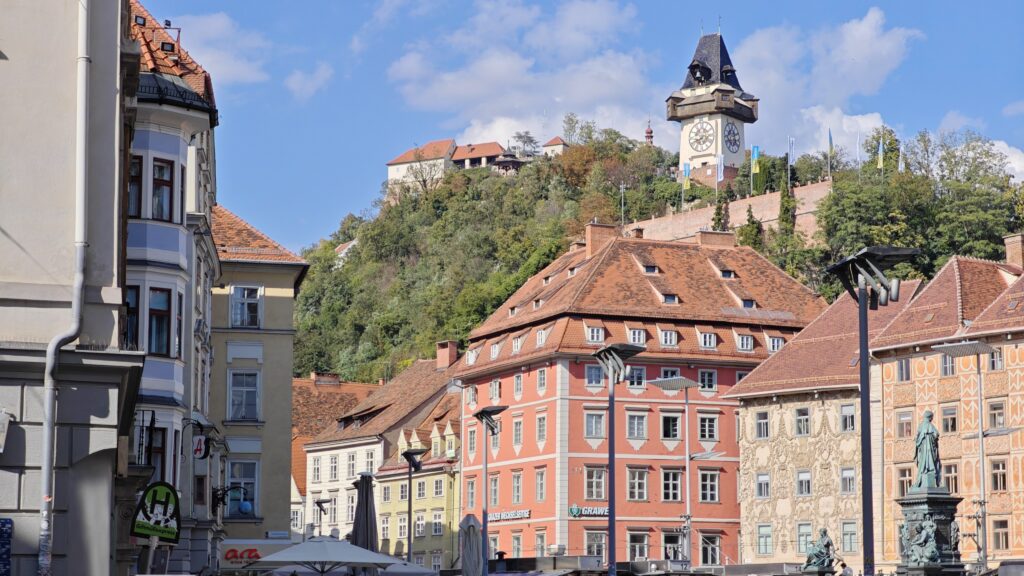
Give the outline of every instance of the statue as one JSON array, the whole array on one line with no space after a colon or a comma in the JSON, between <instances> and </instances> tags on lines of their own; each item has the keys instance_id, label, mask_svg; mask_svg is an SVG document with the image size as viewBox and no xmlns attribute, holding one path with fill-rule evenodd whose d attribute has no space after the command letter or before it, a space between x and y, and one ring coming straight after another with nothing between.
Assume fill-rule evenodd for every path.
<instances>
[{"instance_id":1,"label":"statue","mask_svg":"<svg viewBox=\"0 0 1024 576\"><path fill-rule=\"evenodd\" d=\"M924 419L919 426L915 440L915 459L917 467L917 476L913 488L938 488L941 484L940 474L941 468L938 447L938 431L932 423L933 417L933 412L927 409L924 413Z\"/></svg>"},{"instance_id":2,"label":"statue","mask_svg":"<svg viewBox=\"0 0 1024 576\"><path fill-rule=\"evenodd\" d=\"M955 519L950 523L949 532L949 538L951 550L956 553L960 552L959 551L960 537L960 529L958 524Z\"/></svg>"},{"instance_id":3,"label":"statue","mask_svg":"<svg viewBox=\"0 0 1024 576\"><path fill-rule=\"evenodd\" d=\"M906 523L902 523L899 525L900 543L899 551L901 557L905 563L909 555L911 543L909 529Z\"/></svg>"},{"instance_id":4,"label":"statue","mask_svg":"<svg viewBox=\"0 0 1024 576\"><path fill-rule=\"evenodd\" d=\"M831 570L834 560L834 545L825 528L819 530L819 540L809 546L805 563L802 568L803 571L822 571Z\"/></svg>"},{"instance_id":5,"label":"statue","mask_svg":"<svg viewBox=\"0 0 1024 576\"><path fill-rule=\"evenodd\" d=\"M917 534L912 543L909 564L912 565L918 565L937 562L939 558L939 554L935 537L935 523L930 519L930 515L926 515L926 520L917 525Z\"/></svg>"}]
</instances>

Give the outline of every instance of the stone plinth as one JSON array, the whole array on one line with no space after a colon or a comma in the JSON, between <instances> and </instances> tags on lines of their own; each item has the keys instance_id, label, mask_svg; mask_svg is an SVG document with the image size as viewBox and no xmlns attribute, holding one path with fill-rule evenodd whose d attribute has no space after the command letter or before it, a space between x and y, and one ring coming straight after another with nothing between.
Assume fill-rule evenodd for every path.
<instances>
[{"instance_id":1,"label":"stone plinth","mask_svg":"<svg viewBox=\"0 0 1024 576\"><path fill-rule=\"evenodd\" d=\"M801 574L808 576L832 576L836 574L836 571L834 567L822 568L817 568L813 567L811 568L806 568L801 571Z\"/></svg>"},{"instance_id":2,"label":"stone plinth","mask_svg":"<svg viewBox=\"0 0 1024 576\"><path fill-rule=\"evenodd\" d=\"M958 544L953 541L958 538L953 527L957 507L963 498L951 495L945 487L933 488L912 488L905 497L897 499L903 511L904 519L899 532L902 559L897 568L897 574L909 576L963 576L966 572L962 562Z\"/></svg>"}]
</instances>

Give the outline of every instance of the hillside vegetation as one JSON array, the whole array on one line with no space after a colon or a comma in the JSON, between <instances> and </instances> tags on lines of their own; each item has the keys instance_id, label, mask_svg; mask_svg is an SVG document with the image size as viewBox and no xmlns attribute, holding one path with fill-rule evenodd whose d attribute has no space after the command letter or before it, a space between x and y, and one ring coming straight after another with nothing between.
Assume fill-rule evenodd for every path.
<instances>
[{"instance_id":1,"label":"hillside vegetation","mask_svg":"<svg viewBox=\"0 0 1024 576\"><path fill-rule=\"evenodd\" d=\"M896 172L899 143L889 130L879 130L866 141L863 166L855 166L841 150L831 161L835 192L820 209L821 239L802 238L793 231L795 203L785 193L787 159L763 156L761 174L756 174L754 192L784 190L779 230L766 233L757 221L722 222L725 203L750 191L749 164L745 164L734 185L719 192L695 185L682 197L680 185L668 176L678 157L660 148L641 145L612 130L602 130L569 117L564 134L573 146L557 159L538 158L513 177L502 177L485 168L450 172L437 184L405 186L381 197L373 217L347 216L334 234L302 252L312 266L298 299L295 372L332 371L352 380L371 381L396 374L416 357L431 357L436 340L462 340L528 278L566 250L569 239L580 234L587 220L620 221L620 185L624 187L626 221L662 214L671 207L720 204L715 226L736 228L741 242L759 249L788 272L830 297L839 290L821 271L828 263L869 243L921 247L926 252L919 261L898 271L901 276L928 277L953 253L1001 259L1001 235L1018 228L1022 189L1011 185L1004 159L985 138L972 134L947 135L940 139L926 133L905 144L907 171ZM825 154L802 156L788 174L794 183L817 181L826 170ZM885 174L874 168L878 137L886 139ZM333 248L354 238L358 241L340 264Z\"/></svg>"}]
</instances>

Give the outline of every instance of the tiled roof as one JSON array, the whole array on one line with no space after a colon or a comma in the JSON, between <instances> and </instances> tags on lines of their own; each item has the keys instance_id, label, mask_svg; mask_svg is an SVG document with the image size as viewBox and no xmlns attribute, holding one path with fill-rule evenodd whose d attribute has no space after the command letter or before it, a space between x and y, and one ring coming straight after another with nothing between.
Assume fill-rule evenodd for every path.
<instances>
[{"instance_id":1,"label":"tiled roof","mask_svg":"<svg viewBox=\"0 0 1024 576\"><path fill-rule=\"evenodd\" d=\"M449 423L456 437L460 434L461 393L449 393L442 396L431 411L415 428L416 435L426 448L431 449L431 436L435 426L442 435ZM406 468L406 463L396 445L396 450L386 458L379 471L386 472L390 470ZM426 469L434 465L441 465L457 460L460 451L456 451L456 456L453 460L442 454L434 458L428 453L421 461ZM410 436L406 433L407 442Z\"/></svg>"},{"instance_id":2,"label":"tiled roof","mask_svg":"<svg viewBox=\"0 0 1024 576\"><path fill-rule=\"evenodd\" d=\"M567 146L568 144L564 141L562 137L556 136L543 144L543 147L546 147L560 145Z\"/></svg>"},{"instance_id":3,"label":"tiled roof","mask_svg":"<svg viewBox=\"0 0 1024 576\"><path fill-rule=\"evenodd\" d=\"M240 217L220 205L215 205L212 210L212 228L213 238L221 261L252 262L273 262L305 264L304 260L274 241Z\"/></svg>"},{"instance_id":4,"label":"tiled roof","mask_svg":"<svg viewBox=\"0 0 1024 576\"><path fill-rule=\"evenodd\" d=\"M842 388L858 389L859 383L858 304L853 298L843 293L835 302L794 338L788 338L783 348L762 363L732 388L724 397L737 398L802 391ZM904 282L900 301L869 311L869 338L881 333L893 318L910 305L921 286L920 280Z\"/></svg>"},{"instance_id":5,"label":"tiled roof","mask_svg":"<svg viewBox=\"0 0 1024 576\"><path fill-rule=\"evenodd\" d=\"M1021 269L1013 265L959 256L953 256L910 305L906 307L872 343L872 348L881 349L937 340L954 336L966 326L965 321L972 321L1021 274Z\"/></svg>"},{"instance_id":6,"label":"tiled roof","mask_svg":"<svg viewBox=\"0 0 1024 576\"><path fill-rule=\"evenodd\" d=\"M418 360L343 416L345 425L342 430L337 423L331 423L312 439L312 443L331 442L376 436L387 432L436 394L443 390L454 375L454 369L438 370L434 359Z\"/></svg>"},{"instance_id":7,"label":"tiled roof","mask_svg":"<svg viewBox=\"0 0 1024 576\"><path fill-rule=\"evenodd\" d=\"M966 333L972 335L999 331L1024 329L1024 275L1012 284L989 305L971 324Z\"/></svg>"},{"instance_id":8,"label":"tiled roof","mask_svg":"<svg viewBox=\"0 0 1024 576\"><path fill-rule=\"evenodd\" d=\"M394 165L444 158L448 156L449 152L455 145L454 139L444 139L430 142L422 146L408 150L394 159L387 163L387 165Z\"/></svg>"},{"instance_id":9,"label":"tiled roof","mask_svg":"<svg viewBox=\"0 0 1024 576\"><path fill-rule=\"evenodd\" d=\"M452 156L452 161L497 156L505 151L503 147L496 142L486 142L488 143L461 145L456 147L455 151Z\"/></svg>"},{"instance_id":10,"label":"tiled roof","mask_svg":"<svg viewBox=\"0 0 1024 576\"><path fill-rule=\"evenodd\" d=\"M339 255L344 255L356 242L356 240L351 240L340 244L335 247L335 253Z\"/></svg>"},{"instance_id":11,"label":"tiled roof","mask_svg":"<svg viewBox=\"0 0 1024 576\"><path fill-rule=\"evenodd\" d=\"M742 92L740 84L723 39L719 33L703 35L699 40L692 61L698 62L710 69L711 76L704 84L710 84L725 83ZM692 88L700 85L689 71L682 88Z\"/></svg>"},{"instance_id":12,"label":"tiled roof","mask_svg":"<svg viewBox=\"0 0 1024 576\"><path fill-rule=\"evenodd\" d=\"M143 71L179 77L197 94L206 100L210 105L214 105L214 95L210 76L168 32L138 0L130 0L131 14L131 38L139 42ZM172 51L163 50L163 43L169 43L174 46ZM143 18L145 23L141 24L136 21L137 16Z\"/></svg>"}]
</instances>

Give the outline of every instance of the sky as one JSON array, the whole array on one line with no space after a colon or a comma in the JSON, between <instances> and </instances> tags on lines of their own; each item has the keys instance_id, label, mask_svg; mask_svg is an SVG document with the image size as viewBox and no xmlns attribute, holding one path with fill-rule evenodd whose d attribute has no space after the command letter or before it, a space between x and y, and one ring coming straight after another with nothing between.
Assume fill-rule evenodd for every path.
<instances>
[{"instance_id":1,"label":"sky","mask_svg":"<svg viewBox=\"0 0 1024 576\"><path fill-rule=\"evenodd\" d=\"M330 234L347 214L372 215L386 174L385 163L410 148L435 139L454 138L461 144L496 140L505 145L515 131L528 130L542 142L560 133L562 118L567 111L640 140L649 119L658 145L678 151L679 124L665 120L664 99L681 85L700 34L721 31L744 89L760 98L758 122L747 128L746 141L770 154L784 154L788 136L796 138L798 153L824 149L830 127L836 144L852 152L858 136L883 123L905 138L924 130L974 129L991 138L1008 157L1019 182L1024 179L1024 38L1024 2L961 2L934 0L924 3L819 2L703 3L668 1L568 0L564 2L424 0L340 1L142 0L155 17L181 28L181 43L212 75L221 122L216 131L219 202L296 252Z\"/></svg>"}]
</instances>

